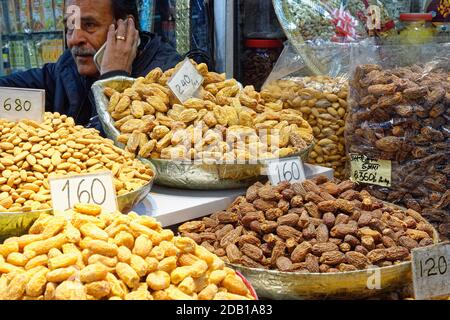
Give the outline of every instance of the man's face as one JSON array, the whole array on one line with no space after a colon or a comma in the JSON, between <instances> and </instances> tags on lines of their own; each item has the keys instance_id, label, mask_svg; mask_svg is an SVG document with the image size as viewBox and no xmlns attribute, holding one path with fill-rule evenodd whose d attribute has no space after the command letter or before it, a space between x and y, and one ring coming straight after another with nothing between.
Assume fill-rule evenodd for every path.
<instances>
[{"instance_id":1,"label":"man's face","mask_svg":"<svg viewBox=\"0 0 450 320\"><path fill-rule=\"evenodd\" d=\"M66 18L68 21L67 40L67 44L72 53L74 59L77 65L78 71L82 76L97 76L99 72L95 66L93 58L95 54L107 40L108 27L115 21L113 16L111 0L65 0L66 10L71 6L78 6L80 15L78 22L76 22L76 15L69 16L66 11ZM74 22L78 27L74 27Z\"/></svg>"}]
</instances>

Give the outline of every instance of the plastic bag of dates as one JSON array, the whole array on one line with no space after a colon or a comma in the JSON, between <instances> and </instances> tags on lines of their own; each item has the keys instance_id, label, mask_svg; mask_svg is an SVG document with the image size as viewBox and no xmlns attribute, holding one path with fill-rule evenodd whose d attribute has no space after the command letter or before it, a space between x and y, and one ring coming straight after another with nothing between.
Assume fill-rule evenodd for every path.
<instances>
[{"instance_id":1,"label":"plastic bag of dates","mask_svg":"<svg viewBox=\"0 0 450 320\"><path fill-rule=\"evenodd\" d=\"M331 61L327 66L329 76L313 76L309 75L301 56L288 44L260 94L264 100L274 102L283 100L283 108L299 110L312 128L316 142L314 148L310 154L309 163L329 167L335 169L335 176L340 179L344 178L346 160L344 132L347 111L348 77L349 54L345 54L345 46L340 44L326 46L330 50L324 50L320 55L321 61Z\"/></svg>"},{"instance_id":2,"label":"plastic bag of dates","mask_svg":"<svg viewBox=\"0 0 450 320\"><path fill-rule=\"evenodd\" d=\"M450 237L450 62L448 55L450 44L415 47L386 46L382 47L364 45L353 48L352 57L355 67L350 81L349 102L349 114L346 126L346 146L351 159L351 176L354 181L363 182L370 193L380 199L401 205L419 212L437 227L443 239Z\"/></svg>"},{"instance_id":3,"label":"plastic bag of dates","mask_svg":"<svg viewBox=\"0 0 450 320\"><path fill-rule=\"evenodd\" d=\"M410 253L412 249L433 244L436 235L432 226L415 211L390 205L370 195L366 190L358 191L359 187L349 180L341 182L329 181L324 175L299 183L290 184L285 181L274 187L269 184L256 183L248 189L245 196L238 197L227 210L215 213L198 221L186 222L178 228L182 236L189 237L229 263L255 268L277 270L285 272L298 272L325 273L363 270L373 266L381 267L394 265L410 259Z\"/></svg>"}]
</instances>

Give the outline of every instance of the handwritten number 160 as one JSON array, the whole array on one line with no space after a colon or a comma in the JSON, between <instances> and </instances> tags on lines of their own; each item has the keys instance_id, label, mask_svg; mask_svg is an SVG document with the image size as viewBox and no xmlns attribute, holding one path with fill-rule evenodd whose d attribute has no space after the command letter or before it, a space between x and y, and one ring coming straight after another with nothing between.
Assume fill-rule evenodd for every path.
<instances>
[{"instance_id":1,"label":"handwritten number 160","mask_svg":"<svg viewBox=\"0 0 450 320\"><path fill-rule=\"evenodd\" d=\"M81 187L85 180L84 178L78 183L76 197L78 203L90 203L92 198L93 204L101 205L105 203L106 199L106 189L102 181L96 178L92 180L90 188L90 192L87 190L82 190ZM64 192L67 188L67 197L68 209L72 208L70 188L70 180L67 180L62 189ZM93 191L98 189L94 188L96 184L99 184L99 188L104 190L100 191L99 189L97 193ZM96 198L95 194L102 194L101 197Z\"/></svg>"},{"instance_id":2,"label":"handwritten number 160","mask_svg":"<svg viewBox=\"0 0 450 320\"><path fill-rule=\"evenodd\" d=\"M290 171L288 166L287 165L290 163L284 163L282 170L281 169L279 165L278 168L278 175L279 181L285 181L289 182L293 180L299 180L300 178L300 168L299 168L297 163L293 162L292 161Z\"/></svg>"}]
</instances>

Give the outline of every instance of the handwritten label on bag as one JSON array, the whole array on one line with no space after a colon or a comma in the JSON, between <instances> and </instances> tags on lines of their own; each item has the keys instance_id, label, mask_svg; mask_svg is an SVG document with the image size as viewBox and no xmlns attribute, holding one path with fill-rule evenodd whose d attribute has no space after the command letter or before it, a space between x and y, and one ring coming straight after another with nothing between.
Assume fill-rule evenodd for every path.
<instances>
[{"instance_id":1,"label":"handwritten label on bag","mask_svg":"<svg viewBox=\"0 0 450 320\"><path fill-rule=\"evenodd\" d=\"M274 161L269 162L267 172L270 181L272 185L278 185L280 182L285 181L292 183L297 182L301 182L307 179L304 170L303 164L299 158L288 158L286 159L281 159Z\"/></svg>"},{"instance_id":2,"label":"handwritten label on bag","mask_svg":"<svg viewBox=\"0 0 450 320\"><path fill-rule=\"evenodd\" d=\"M45 90L41 90L21 88L12 88L0 87L0 119L4 119L10 121L15 122L27 119L28 120L33 120L37 122L43 122L45 109Z\"/></svg>"},{"instance_id":3,"label":"handwritten label on bag","mask_svg":"<svg viewBox=\"0 0 450 320\"><path fill-rule=\"evenodd\" d=\"M54 177L49 179L51 195L52 197L53 209L63 211L70 209L78 203L96 204L102 207L103 210L107 212L116 212L118 207L117 202L116 192L111 172L107 171L97 173L72 176L68 176Z\"/></svg>"},{"instance_id":4,"label":"handwritten label on bag","mask_svg":"<svg viewBox=\"0 0 450 320\"><path fill-rule=\"evenodd\" d=\"M450 243L442 243L422 248L412 249L412 265L413 283L415 299L427 299L435 297L450 295Z\"/></svg>"},{"instance_id":5,"label":"handwritten label on bag","mask_svg":"<svg viewBox=\"0 0 450 320\"><path fill-rule=\"evenodd\" d=\"M189 59L186 59L178 70L172 77L168 82L168 86L179 100L183 103L189 99L195 97L204 80L202 76L197 70L195 66L193 65Z\"/></svg>"},{"instance_id":6,"label":"handwritten label on bag","mask_svg":"<svg viewBox=\"0 0 450 320\"><path fill-rule=\"evenodd\" d=\"M351 180L355 182L378 185L386 187L391 187L391 178L392 166L391 161L387 160L377 160L368 158L367 156L355 154L351 154Z\"/></svg>"}]
</instances>

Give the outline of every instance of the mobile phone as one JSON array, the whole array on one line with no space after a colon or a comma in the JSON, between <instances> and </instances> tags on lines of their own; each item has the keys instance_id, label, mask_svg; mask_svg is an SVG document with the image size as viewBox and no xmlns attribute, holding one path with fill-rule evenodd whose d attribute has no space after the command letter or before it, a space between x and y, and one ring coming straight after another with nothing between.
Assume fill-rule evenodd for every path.
<instances>
[{"instance_id":1,"label":"mobile phone","mask_svg":"<svg viewBox=\"0 0 450 320\"><path fill-rule=\"evenodd\" d=\"M101 72L101 66L104 55L104 53L106 49L107 42L104 43L104 44L97 52L94 56L94 62L99 72L100 70Z\"/></svg>"}]
</instances>

